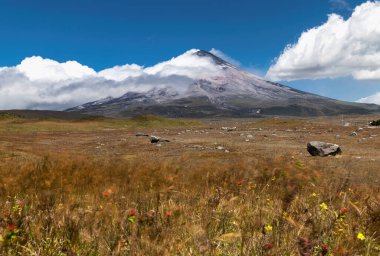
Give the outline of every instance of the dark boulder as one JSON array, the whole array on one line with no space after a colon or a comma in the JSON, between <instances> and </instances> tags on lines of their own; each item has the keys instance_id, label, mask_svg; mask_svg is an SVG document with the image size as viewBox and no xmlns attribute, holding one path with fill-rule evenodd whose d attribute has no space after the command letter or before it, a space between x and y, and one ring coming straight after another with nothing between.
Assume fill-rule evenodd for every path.
<instances>
[{"instance_id":1,"label":"dark boulder","mask_svg":"<svg viewBox=\"0 0 380 256\"><path fill-rule=\"evenodd\" d=\"M151 143L166 142L170 142L170 140L168 139L157 137L155 136L151 136L150 139Z\"/></svg>"}]
</instances>

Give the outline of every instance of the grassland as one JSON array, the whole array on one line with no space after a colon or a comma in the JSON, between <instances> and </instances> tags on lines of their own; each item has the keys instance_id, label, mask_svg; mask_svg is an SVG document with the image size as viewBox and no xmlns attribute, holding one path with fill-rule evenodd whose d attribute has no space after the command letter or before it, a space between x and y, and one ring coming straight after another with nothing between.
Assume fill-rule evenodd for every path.
<instances>
[{"instance_id":1,"label":"grassland","mask_svg":"<svg viewBox=\"0 0 380 256\"><path fill-rule=\"evenodd\" d=\"M210 120L193 121L145 117L130 119L100 119L68 121L23 119L17 116L4 116L0 122L0 255L380 255L380 128L366 128L367 117L350 117L347 121L352 125L345 127L335 118L304 119ZM310 156L306 150L306 143L312 140L321 140L341 144L343 155L324 158ZM139 131L171 139L169 143L151 144L147 138L134 136ZM360 127L365 127L355 137L349 134ZM233 131L221 130L223 126L238 127Z\"/></svg>"}]
</instances>

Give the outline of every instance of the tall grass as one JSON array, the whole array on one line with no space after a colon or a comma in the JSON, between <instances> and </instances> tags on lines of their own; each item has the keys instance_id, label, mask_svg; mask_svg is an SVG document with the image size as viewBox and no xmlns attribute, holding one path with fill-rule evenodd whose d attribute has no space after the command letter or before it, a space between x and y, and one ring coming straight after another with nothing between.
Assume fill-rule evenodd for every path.
<instances>
[{"instance_id":1,"label":"tall grass","mask_svg":"<svg viewBox=\"0 0 380 256\"><path fill-rule=\"evenodd\" d=\"M349 165L332 174L324 171L318 164L306 164L290 156L241 158L213 152L199 159L195 154L184 154L176 158L152 156L125 160L117 158L100 158L53 153L40 159L20 161L9 161L1 165L0 188L0 255L333 255L378 255L380 251L380 208L379 187L370 182L353 182L351 173L360 170L350 170Z\"/></svg>"}]
</instances>

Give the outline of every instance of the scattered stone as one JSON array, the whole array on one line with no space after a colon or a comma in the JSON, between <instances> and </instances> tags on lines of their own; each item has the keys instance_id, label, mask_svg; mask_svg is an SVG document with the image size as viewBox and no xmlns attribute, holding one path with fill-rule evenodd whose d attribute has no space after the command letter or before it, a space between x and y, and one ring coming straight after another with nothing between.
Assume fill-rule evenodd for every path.
<instances>
[{"instance_id":1,"label":"scattered stone","mask_svg":"<svg viewBox=\"0 0 380 256\"><path fill-rule=\"evenodd\" d=\"M222 146L219 146L215 148L218 150L224 150L226 149Z\"/></svg>"},{"instance_id":2,"label":"scattered stone","mask_svg":"<svg viewBox=\"0 0 380 256\"><path fill-rule=\"evenodd\" d=\"M335 156L335 155L343 153L342 152L339 146L340 145L335 144L322 142L318 141L312 141L307 144L307 151L313 156L319 156L323 157L331 155Z\"/></svg>"},{"instance_id":3,"label":"scattered stone","mask_svg":"<svg viewBox=\"0 0 380 256\"><path fill-rule=\"evenodd\" d=\"M357 132L359 132L363 131L363 128L359 128L358 127Z\"/></svg>"},{"instance_id":4,"label":"scattered stone","mask_svg":"<svg viewBox=\"0 0 380 256\"><path fill-rule=\"evenodd\" d=\"M253 138L253 135L247 135L247 138Z\"/></svg>"},{"instance_id":5,"label":"scattered stone","mask_svg":"<svg viewBox=\"0 0 380 256\"><path fill-rule=\"evenodd\" d=\"M135 136L138 137L149 137L149 135L141 132L137 132Z\"/></svg>"},{"instance_id":6,"label":"scattered stone","mask_svg":"<svg viewBox=\"0 0 380 256\"><path fill-rule=\"evenodd\" d=\"M341 137L339 134L335 136L336 139L340 139Z\"/></svg>"},{"instance_id":7,"label":"scattered stone","mask_svg":"<svg viewBox=\"0 0 380 256\"><path fill-rule=\"evenodd\" d=\"M166 142L170 142L170 140L168 139L166 139L154 136L151 136L150 139L151 143Z\"/></svg>"},{"instance_id":8,"label":"scattered stone","mask_svg":"<svg viewBox=\"0 0 380 256\"><path fill-rule=\"evenodd\" d=\"M357 132L353 132L349 135L353 136L357 136L358 135Z\"/></svg>"},{"instance_id":9,"label":"scattered stone","mask_svg":"<svg viewBox=\"0 0 380 256\"><path fill-rule=\"evenodd\" d=\"M238 128L236 127L223 127L220 129L225 130L229 132L234 131Z\"/></svg>"}]
</instances>

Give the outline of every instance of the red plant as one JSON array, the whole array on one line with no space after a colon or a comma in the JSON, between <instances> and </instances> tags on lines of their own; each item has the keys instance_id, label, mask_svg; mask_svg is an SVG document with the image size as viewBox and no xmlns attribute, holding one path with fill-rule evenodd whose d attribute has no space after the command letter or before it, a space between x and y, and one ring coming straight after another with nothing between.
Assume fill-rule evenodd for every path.
<instances>
[{"instance_id":1,"label":"red plant","mask_svg":"<svg viewBox=\"0 0 380 256\"><path fill-rule=\"evenodd\" d=\"M172 215L173 214L169 211L168 211L165 213L166 217L171 217Z\"/></svg>"},{"instance_id":2,"label":"red plant","mask_svg":"<svg viewBox=\"0 0 380 256\"><path fill-rule=\"evenodd\" d=\"M273 248L273 243L271 242L269 242L263 246L263 249L267 251Z\"/></svg>"},{"instance_id":3,"label":"red plant","mask_svg":"<svg viewBox=\"0 0 380 256\"><path fill-rule=\"evenodd\" d=\"M322 255L327 255L328 251L328 246L326 245L322 245L321 247L321 251Z\"/></svg>"},{"instance_id":4,"label":"red plant","mask_svg":"<svg viewBox=\"0 0 380 256\"><path fill-rule=\"evenodd\" d=\"M135 210L130 210L129 215L131 216L135 216L136 212Z\"/></svg>"},{"instance_id":5,"label":"red plant","mask_svg":"<svg viewBox=\"0 0 380 256\"><path fill-rule=\"evenodd\" d=\"M341 210L342 213L347 213L348 211L349 210L345 207L344 206Z\"/></svg>"},{"instance_id":6,"label":"red plant","mask_svg":"<svg viewBox=\"0 0 380 256\"><path fill-rule=\"evenodd\" d=\"M238 182L237 180L237 185L240 186L242 186L244 182L244 180L239 180Z\"/></svg>"},{"instance_id":7,"label":"red plant","mask_svg":"<svg viewBox=\"0 0 380 256\"><path fill-rule=\"evenodd\" d=\"M8 230L13 231L17 228L12 224L8 227Z\"/></svg>"}]
</instances>

